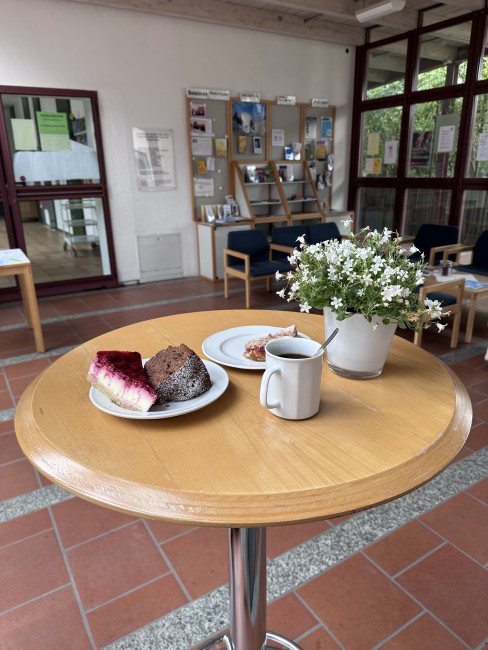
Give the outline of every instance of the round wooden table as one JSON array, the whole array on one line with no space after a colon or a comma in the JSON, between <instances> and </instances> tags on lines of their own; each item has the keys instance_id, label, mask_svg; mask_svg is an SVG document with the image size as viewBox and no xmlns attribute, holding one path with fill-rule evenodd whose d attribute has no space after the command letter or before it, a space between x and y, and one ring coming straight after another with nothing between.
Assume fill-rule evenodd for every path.
<instances>
[{"instance_id":1,"label":"round wooden table","mask_svg":"<svg viewBox=\"0 0 488 650\"><path fill-rule=\"evenodd\" d=\"M95 338L64 355L35 379L22 396L16 411L15 426L18 440L27 458L49 479L73 493L98 504L130 514L182 524L229 527L231 611L230 649L261 650L267 638L287 648L299 647L277 635L265 635L265 527L330 518L389 501L424 484L440 472L460 450L468 434L472 416L470 400L462 383L448 367L424 350L395 336L382 376L369 381L351 380L333 374L324 362L320 412L306 421L281 420L259 405L259 389L263 372L225 367L231 382L221 397L204 408L178 417L147 421L118 418L96 409L89 400L88 366L98 350L136 350L148 358L166 346L186 343L204 358L201 345L212 334L237 326L257 325L285 327L295 323L300 331L321 343L325 336L322 316L275 311L227 310L176 315L134 324Z\"/></svg>"}]
</instances>

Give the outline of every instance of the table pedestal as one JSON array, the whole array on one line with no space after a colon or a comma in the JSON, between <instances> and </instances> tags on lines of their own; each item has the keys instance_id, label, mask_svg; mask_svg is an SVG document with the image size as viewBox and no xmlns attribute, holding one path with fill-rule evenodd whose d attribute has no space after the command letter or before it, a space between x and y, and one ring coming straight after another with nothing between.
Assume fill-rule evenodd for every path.
<instances>
[{"instance_id":1,"label":"table pedestal","mask_svg":"<svg viewBox=\"0 0 488 650\"><path fill-rule=\"evenodd\" d=\"M229 650L263 650L267 648L283 648L291 650L301 650L300 646L280 635L266 631L266 528L230 528L228 538L229 560L230 616L230 632L214 638L200 646L198 650L209 650L213 648L225 648Z\"/></svg>"}]
</instances>

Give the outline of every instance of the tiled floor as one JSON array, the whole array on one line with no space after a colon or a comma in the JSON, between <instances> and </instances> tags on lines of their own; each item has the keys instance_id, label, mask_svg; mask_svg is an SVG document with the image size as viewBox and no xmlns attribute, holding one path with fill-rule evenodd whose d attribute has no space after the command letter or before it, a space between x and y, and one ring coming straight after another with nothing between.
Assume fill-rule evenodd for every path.
<instances>
[{"instance_id":1,"label":"tiled floor","mask_svg":"<svg viewBox=\"0 0 488 650\"><path fill-rule=\"evenodd\" d=\"M20 304L0 305L0 535L0 650L133 650L188 650L228 625L226 530L193 528L135 518L99 507L71 496L42 477L23 456L15 437L13 419L16 401L30 381L61 354L80 343L116 327L167 314L244 306L243 285L235 281L229 300L223 298L223 287L197 278L180 281L42 299L39 308L48 352L36 355L33 337L26 329ZM482 308L478 314L472 344L461 343L455 353L448 350L449 328L440 334L427 331L422 345L448 362L468 387L474 407L473 427L467 444L458 457L438 478L410 495L386 505L348 517L305 525L274 528L268 530L268 627L294 639L305 650L444 650L479 649L488 645L488 369L483 358L487 343L487 311ZM260 286L252 291L253 308L285 309L290 306Z\"/></svg>"}]
</instances>

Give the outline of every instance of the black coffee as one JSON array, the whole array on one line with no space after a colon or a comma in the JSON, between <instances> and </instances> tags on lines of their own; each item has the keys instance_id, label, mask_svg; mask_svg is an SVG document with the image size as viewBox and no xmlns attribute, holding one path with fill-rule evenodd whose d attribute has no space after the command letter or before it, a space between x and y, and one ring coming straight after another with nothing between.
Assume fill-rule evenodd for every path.
<instances>
[{"instance_id":1,"label":"black coffee","mask_svg":"<svg viewBox=\"0 0 488 650\"><path fill-rule=\"evenodd\" d=\"M276 356L281 358L290 359L302 359L311 358L309 357L311 356L298 353L285 353L281 354L277 354Z\"/></svg>"}]
</instances>

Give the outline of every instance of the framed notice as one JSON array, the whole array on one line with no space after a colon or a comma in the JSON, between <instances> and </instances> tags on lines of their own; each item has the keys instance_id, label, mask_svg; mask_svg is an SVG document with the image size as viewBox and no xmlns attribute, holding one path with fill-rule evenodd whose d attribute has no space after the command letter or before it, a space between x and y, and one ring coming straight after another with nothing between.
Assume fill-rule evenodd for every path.
<instances>
[{"instance_id":1,"label":"framed notice","mask_svg":"<svg viewBox=\"0 0 488 650\"><path fill-rule=\"evenodd\" d=\"M135 157L137 182L139 191L156 191L176 189L176 181L173 136L172 130L166 129L144 129L133 127L133 144Z\"/></svg>"}]
</instances>

